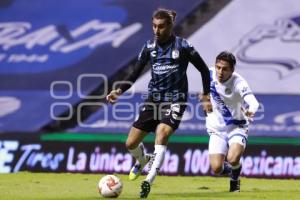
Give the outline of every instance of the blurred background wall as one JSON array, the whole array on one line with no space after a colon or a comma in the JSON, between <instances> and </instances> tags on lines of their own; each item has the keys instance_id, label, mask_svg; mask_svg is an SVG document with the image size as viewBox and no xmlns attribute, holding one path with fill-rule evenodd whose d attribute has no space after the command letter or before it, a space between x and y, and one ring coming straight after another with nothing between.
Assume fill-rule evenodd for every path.
<instances>
[{"instance_id":1,"label":"blurred background wall","mask_svg":"<svg viewBox=\"0 0 300 200\"><path fill-rule=\"evenodd\" d=\"M249 144L245 155L242 160L244 164L243 175L248 176L281 178L285 177L300 178L300 158L297 150L300 144L300 90L298 86L300 78L300 62L299 58L300 42L300 3L296 0L255 0L251 1L235 0L191 0L181 1L95 0L83 1L67 0L63 1L51 0L38 1L12 0L2 0L0 4L0 133L0 172L15 172L20 170L39 171L102 172L114 172L127 173L134 160L127 153L123 144L130 127L137 115L144 96L147 92L147 85L150 79L150 68L146 66L141 76L130 90L121 97L119 105L106 105L105 97L117 81L123 80L131 71L139 52L145 41L152 38L151 15L156 8L163 7L176 10L178 14L174 31L177 35L184 37L196 48L209 66L214 67L215 57L220 51L227 50L232 51L237 57L237 71L247 80L258 99L261 105L254 122L251 126ZM209 174L207 147L208 139L203 115L196 96L202 89L200 73L191 65L188 69L189 87L189 105L179 128L170 143L163 170L164 174L202 175ZM146 141L147 148L151 150L154 135L150 134Z\"/></svg>"}]
</instances>

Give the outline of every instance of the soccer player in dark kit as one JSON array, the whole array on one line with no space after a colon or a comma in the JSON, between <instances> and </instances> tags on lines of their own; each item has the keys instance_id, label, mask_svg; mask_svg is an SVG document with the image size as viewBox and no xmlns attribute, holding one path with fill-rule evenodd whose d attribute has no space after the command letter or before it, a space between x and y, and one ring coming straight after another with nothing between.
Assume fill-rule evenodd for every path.
<instances>
[{"instance_id":1,"label":"soccer player in dark kit","mask_svg":"<svg viewBox=\"0 0 300 200\"><path fill-rule=\"evenodd\" d=\"M153 182L163 163L169 137L175 132L179 125L186 106L188 87L187 75L186 74L188 63L191 62L201 74L203 86L202 104L204 112L208 113L212 111L212 106L210 102L210 74L207 66L196 50L183 38L173 35L173 28L176 15L175 11L164 9L158 9L153 13L152 20L152 24L154 35L154 39L148 40L143 47L139 55L134 70L126 80L134 83L137 79L147 63L150 62L152 77L148 86L148 97L143 106L140 112L139 117L133 124L128 136L126 143L126 147L132 155L137 161L131 170L129 176L129 180L135 180L141 173L145 165L149 162L151 163L147 178L142 182L140 196L142 198L147 198ZM154 152L151 156L145 153L142 141L149 132L154 132L156 136L155 141ZM112 103L116 102L118 96L125 92L131 86L127 84L123 84L116 89L111 91L107 96L108 102Z\"/></svg>"}]
</instances>

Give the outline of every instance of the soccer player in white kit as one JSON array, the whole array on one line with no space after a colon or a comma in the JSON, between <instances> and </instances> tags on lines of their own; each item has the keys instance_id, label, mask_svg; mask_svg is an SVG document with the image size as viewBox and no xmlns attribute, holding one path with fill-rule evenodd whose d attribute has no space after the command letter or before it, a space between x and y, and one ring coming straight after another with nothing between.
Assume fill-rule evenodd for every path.
<instances>
[{"instance_id":1,"label":"soccer player in white kit","mask_svg":"<svg viewBox=\"0 0 300 200\"><path fill-rule=\"evenodd\" d=\"M248 135L247 135L249 123L253 120L254 115L258 108L259 104L248 85L245 79L240 75L234 71L236 62L235 56L231 52L223 51L216 58L215 67L210 69L211 77L210 96L213 107L213 112L207 113L206 122L207 131L210 136L209 143L209 155L211 170L216 174L226 174L230 175L230 192L240 192L240 182L239 178L242 166L240 164L240 159L246 147Z\"/></svg>"}]
</instances>

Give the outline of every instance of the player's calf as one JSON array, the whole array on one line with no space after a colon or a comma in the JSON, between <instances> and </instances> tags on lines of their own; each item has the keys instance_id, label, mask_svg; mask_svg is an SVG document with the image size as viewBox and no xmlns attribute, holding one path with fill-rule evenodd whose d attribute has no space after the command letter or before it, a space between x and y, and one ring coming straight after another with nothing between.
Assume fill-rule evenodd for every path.
<instances>
[{"instance_id":1,"label":"player's calf","mask_svg":"<svg viewBox=\"0 0 300 200\"><path fill-rule=\"evenodd\" d=\"M240 164L236 166L232 166L231 169L231 175L230 175L232 180L238 180L241 172L242 167Z\"/></svg>"},{"instance_id":2,"label":"player's calf","mask_svg":"<svg viewBox=\"0 0 300 200\"><path fill-rule=\"evenodd\" d=\"M239 177L241 172L242 166L240 165L236 166L233 166L232 168L232 172L230 176L231 176L230 185L230 192L240 192L240 182Z\"/></svg>"}]
</instances>

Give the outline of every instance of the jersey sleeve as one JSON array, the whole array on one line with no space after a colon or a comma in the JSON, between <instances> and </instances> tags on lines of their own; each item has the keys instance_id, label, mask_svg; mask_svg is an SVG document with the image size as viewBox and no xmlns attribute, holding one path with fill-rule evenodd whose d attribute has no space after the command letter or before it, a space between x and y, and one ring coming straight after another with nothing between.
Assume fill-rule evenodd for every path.
<instances>
[{"instance_id":1,"label":"jersey sleeve","mask_svg":"<svg viewBox=\"0 0 300 200\"><path fill-rule=\"evenodd\" d=\"M187 40L183 39L182 44L182 46L188 59L195 67L201 74L203 87L203 94L207 95L210 91L210 73L208 68L206 64L202 58L199 54L194 48Z\"/></svg>"},{"instance_id":2,"label":"jersey sleeve","mask_svg":"<svg viewBox=\"0 0 300 200\"><path fill-rule=\"evenodd\" d=\"M253 113L257 113L255 112L257 111L259 107L259 103L256 98L253 94L248 94L250 95L246 95L244 98L245 103L248 105L248 111Z\"/></svg>"},{"instance_id":3,"label":"jersey sleeve","mask_svg":"<svg viewBox=\"0 0 300 200\"><path fill-rule=\"evenodd\" d=\"M248 84L245 80L243 80L239 81L236 85L236 90L240 95L242 99L243 97L243 100L245 96L249 94L253 94L253 93Z\"/></svg>"},{"instance_id":4,"label":"jersey sleeve","mask_svg":"<svg viewBox=\"0 0 300 200\"><path fill-rule=\"evenodd\" d=\"M199 54L195 49L186 39L182 39L182 44L181 44L183 49L184 49L186 55L189 59L193 58L196 54L200 55Z\"/></svg>"},{"instance_id":5,"label":"jersey sleeve","mask_svg":"<svg viewBox=\"0 0 300 200\"><path fill-rule=\"evenodd\" d=\"M140 62L142 64L146 65L149 59L149 51L147 47L147 43L145 43L140 52L138 56L138 62Z\"/></svg>"},{"instance_id":6,"label":"jersey sleeve","mask_svg":"<svg viewBox=\"0 0 300 200\"><path fill-rule=\"evenodd\" d=\"M258 110L259 106L259 104L253 93L248 84L245 80L242 80L236 84L236 89L239 94L246 104L248 108L248 112L249 111L253 113L254 113Z\"/></svg>"}]
</instances>

